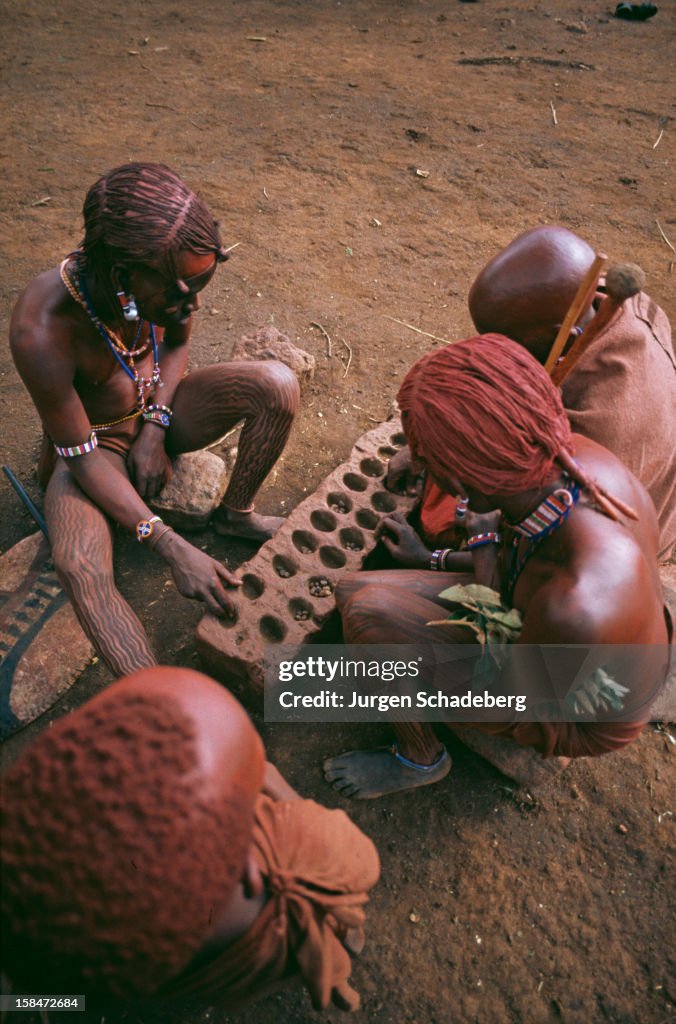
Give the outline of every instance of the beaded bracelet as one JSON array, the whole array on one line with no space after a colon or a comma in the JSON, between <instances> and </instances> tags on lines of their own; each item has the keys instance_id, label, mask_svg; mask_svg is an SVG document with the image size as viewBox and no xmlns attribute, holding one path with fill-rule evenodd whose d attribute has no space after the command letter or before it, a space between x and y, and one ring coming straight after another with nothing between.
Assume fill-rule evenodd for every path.
<instances>
[{"instance_id":1,"label":"beaded bracelet","mask_svg":"<svg viewBox=\"0 0 676 1024\"><path fill-rule=\"evenodd\" d=\"M174 532L172 527L162 521L160 522L164 529L153 529L152 534L148 542L148 545L153 551L158 543L168 532Z\"/></svg>"},{"instance_id":2,"label":"beaded bracelet","mask_svg":"<svg viewBox=\"0 0 676 1024\"><path fill-rule=\"evenodd\" d=\"M432 554L430 564L430 569L434 571L444 571L445 567L445 562L446 556L450 553L452 549L436 549Z\"/></svg>"},{"instance_id":3,"label":"beaded bracelet","mask_svg":"<svg viewBox=\"0 0 676 1024\"><path fill-rule=\"evenodd\" d=\"M480 533L468 538L465 549L470 550L490 544L501 544L501 536L498 532L488 531L490 532Z\"/></svg>"},{"instance_id":4,"label":"beaded bracelet","mask_svg":"<svg viewBox=\"0 0 676 1024\"><path fill-rule=\"evenodd\" d=\"M53 445L58 456L65 458L74 458L91 452L98 446L98 441L96 433L92 430L89 439L82 444L73 446L59 446L55 444Z\"/></svg>"},{"instance_id":5,"label":"beaded bracelet","mask_svg":"<svg viewBox=\"0 0 676 1024\"><path fill-rule=\"evenodd\" d=\"M151 422L159 426L164 429L168 429L171 424L171 420L173 415L173 411L170 406L155 404L148 404L142 415L145 422Z\"/></svg>"},{"instance_id":6,"label":"beaded bracelet","mask_svg":"<svg viewBox=\"0 0 676 1024\"><path fill-rule=\"evenodd\" d=\"M139 542L143 543L152 537L155 529L155 525L159 523L162 525L163 521L160 516L155 515L148 519L140 520L136 525L136 537Z\"/></svg>"}]
</instances>

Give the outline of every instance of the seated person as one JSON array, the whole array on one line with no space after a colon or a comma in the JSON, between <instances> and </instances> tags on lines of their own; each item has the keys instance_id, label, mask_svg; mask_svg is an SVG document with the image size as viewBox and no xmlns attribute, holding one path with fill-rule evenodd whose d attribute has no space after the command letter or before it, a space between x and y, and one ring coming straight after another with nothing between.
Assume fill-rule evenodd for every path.
<instances>
[{"instance_id":1,"label":"seated person","mask_svg":"<svg viewBox=\"0 0 676 1024\"><path fill-rule=\"evenodd\" d=\"M515 644L633 645L629 664L592 667L606 672L622 703L620 720L611 720L594 704L589 722L574 712L560 721L477 722L476 729L511 739L548 757L594 756L622 748L639 735L667 672L669 634L656 563L658 531L655 510L645 489L614 455L591 440L572 433L560 396L546 372L523 347L502 336L486 335L453 344L420 359L407 374L398 395L404 429L413 454L442 492L463 497L472 531L467 552L436 551L432 557L404 518L393 514L382 522L384 543L397 561L410 568L351 574L340 583L336 595L347 644L466 644L476 642L475 630L438 620L458 606L440 594L456 584L478 583L494 589L504 611L517 611L521 628ZM431 724L394 722L394 748L351 752L325 761L325 777L346 795L365 799L438 781L450 771L450 759ZM473 678L458 660L445 668L444 684L466 691ZM510 678L496 680L511 693L522 693Z\"/></svg>"},{"instance_id":2,"label":"seated person","mask_svg":"<svg viewBox=\"0 0 676 1024\"><path fill-rule=\"evenodd\" d=\"M56 571L85 631L115 678L157 663L143 627L114 584L112 558L113 524L118 524L153 549L168 563L180 594L203 601L215 615L234 613L230 589L240 581L219 562L172 531L148 506L172 474L172 460L177 454L205 448L243 421L236 464L213 522L216 530L261 542L271 536L284 520L257 514L253 504L255 495L284 448L299 401L298 383L292 371L277 361L220 363L186 373L194 315L201 305L199 297L226 256L217 225L203 201L166 165L132 162L108 172L90 188L84 203L84 237L81 248L30 282L16 304L9 329L14 362L32 398L45 432L38 477L46 490L45 513Z\"/></svg>"},{"instance_id":3,"label":"seated person","mask_svg":"<svg viewBox=\"0 0 676 1024\"><path fill-rule=\"evenodd\" d=\"M676 448L673 441L676 418L676 365L669 323L663 311L643 292L625 301L620 311L592 343L562 384L563 401L573 429L612 451L645 486L656 507L660 528L659 557L667 557L676 543ZM469 291L469 310L478 332L503 334L523 345L543 365L579 286L594 260L594 250L578 236L560 226L538 226L518 236L481 270ZM428 479L421 514L422 530L435 546L451 541L455 504ZM400 456L390 464L390 486L396 487L405 467ZM594 313L592 306L581 317L577 327L585 327Z\"/></svg>"},{"instance_id":4,"label":"seated person","mask_svg":"<svg viewBox=\"0 0 676 1024\"><path fill-rule=\"evenodd\" d=\"M308 988L316 1010L334 1003L344 1009L356 1009L360 999L347 982L352 969L348 949L360 950L368 891L379 878L379 859L372 842L339 810L331 810L299 797L265 759L262 744L246 713L229 692L201 674L187 669L154 667L121 680L43 733L22 755L3 778L2 881L3 969L19 992L82 992L96 1004L152 998L183 999L231 1008L296 978Z\"/></svg>"}]
</instances>

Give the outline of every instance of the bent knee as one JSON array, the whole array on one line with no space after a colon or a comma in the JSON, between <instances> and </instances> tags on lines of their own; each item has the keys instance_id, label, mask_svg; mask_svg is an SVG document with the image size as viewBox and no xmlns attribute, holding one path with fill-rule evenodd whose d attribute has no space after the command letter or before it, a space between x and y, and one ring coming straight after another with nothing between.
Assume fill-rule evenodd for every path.
<instances>
[{"instance_id":1,"label":"bent knee","mask_svg":"<svg viewBox=\"0 0 676 1024\"><path fill-rule=\"evenodd\" d=\"M371 583L349 591L349 578L344 585L346 589L339 594L343 585L339 585L336 592L336 600L344 625L363 626L373 626L389 620L391 612L389 607L391 596L391 589L382 584Z\"/></svg>"},{"instance_id":2,"label":"bent knee","mask_svg":"<svg viewBox=\"0 0 676 1024\"><path fill-rule=\"evenodd\" d=\"M355 593L366 585L363 578L364 574L357 572L352 572L346 574L339 582L335 589L334 595L337 607L341 614L346 603Z\"/></svg>"},{"instance_id":3,"label":"bent knee","mask_svg":"<svg viewBox=\"0 0 676 1024\"><path fill-rule=\"evenodd\" d=\"M264 392L266 405L268 409L272 407L282 411L295 413L299 405L300 399L300 388L295 373L285 364L278 360L268 360L260 363L260 374L259 379L261 388Z\"/></svg>"}]
</instances>

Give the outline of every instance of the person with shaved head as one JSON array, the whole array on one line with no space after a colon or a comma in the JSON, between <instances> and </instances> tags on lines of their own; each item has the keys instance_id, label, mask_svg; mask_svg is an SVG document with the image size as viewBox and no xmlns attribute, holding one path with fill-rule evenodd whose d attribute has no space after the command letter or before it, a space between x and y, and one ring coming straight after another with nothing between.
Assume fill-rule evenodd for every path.
<instances>
[{"instance_id":1,"label":"person with shaved head","mask_svg":"<svg viewBox=\"0 0 676 1024\"><path fill-rule=\"evenodd\" d=\"M130 163L107 172L88 190L84 205L84 237L80 247L30 283L15 305L10 328L10 344L15 364L34 402L45 433L38 478L46 489L45 510L55 567L87 635L116 678L156 663L142 624L114 585L112 562L112 528L117 523L168 562L180 594L203 601L214 614L232 614L233 603L228 591L240 582L225 567L172 531L148 506L172 475L172 461L178 454L204 448L243 422L236 461L225 495L212 520L215 530L260 542L272 536L283 520L254 512L254 497L284 448L298 404L299 390L294 373L278 361L223 363L186 372L192 328L201 293L227 256L216 222L202 199L164 164Z\"/></svg>"},{"instance_id":2,"label":"person with shaved head","mask_svg":"<svg viewBox=\"0 0 676 1024\"><path fill-rule=\"evenodd\" d=\"M668 557L676 544L676 448L673 441L676 418L676 363L667 316L647 294L641 292L626 300L619 311L589 346L562 383L562 398L573 429L612 451L644 484L656 507L660 529L659 557ZM595 252L587 242L566 228L545 224L522 233L487 263L477 276L469 291L469 312L479 333L500 333L523 345L543 365L579 287L594 260ZM446 496L428 478L421 514L422 529L434 546L452 541L455 507L452 497ZM411 487L415 474L409 474L404 455L393 462L389 476L390 486L397 489L406 479ZM567 348L595 314L591 303L573 327Z\"/></svg>"},{"instance_id":3,"label":"person with shaved head","mask_svg":"<svg viewBox=\"0 0 676 1024\"><path fill-rule=\"evenodd\" d=\"M229 692L205 676L187 669L154 667L117 682L37 738L3 777L0 840L3 969L17 991L83 993L89 1009L146 1000L235 1007L297 980L306 986L315 1008L357 1009L360 998L350 985L351 952L363 946L364 907L380 873L375 846L343 813L300 798L265 759L263 745L246 713Z\"/></svg>"},{"instance_id":4,"label":"person with shaved head","mask_svg":"<svg viewBox=\"0 0 676 1024\"><path fill-rule=\"evenodd\" d=\"M467 551L436 550L431 556L406 520L396 513L384 518L379 527L384 544L399 564L411 568L355 573L343 579L335 592L347 644L477 645L489 655L495 639L486 622L501 624L500 644L515 651L513 664L498 664L488 684L501 697L532 691L537 699L527 720L504 711L500 721L466 722L481 732L515 742L550 758L596 756L623 748L640 734L666 676L671 625L664 603L656 562L658 529L654 507L644 487L611 452L572 431L558 391L541 365L520 345L503 336L487 334L462 341L426 355L410 369L398 393L404 430L413 454L443 493L462 497ZM392 721L396 744L386 749L348 752L325 761L325 776L343 795L364 799L438 782L450 771L450 757L431 723ZM551 691L537 660L533 671L526 652L530 645L584 645L590 651L582 680L562 678ZM421 669L421 687L443 685L447 694L463 694L477 683L470 664L453 656L442 658L440 674L430 679L432 660ZM619 653L605 645L626 645Z\"/></svg>"}]
</instances>

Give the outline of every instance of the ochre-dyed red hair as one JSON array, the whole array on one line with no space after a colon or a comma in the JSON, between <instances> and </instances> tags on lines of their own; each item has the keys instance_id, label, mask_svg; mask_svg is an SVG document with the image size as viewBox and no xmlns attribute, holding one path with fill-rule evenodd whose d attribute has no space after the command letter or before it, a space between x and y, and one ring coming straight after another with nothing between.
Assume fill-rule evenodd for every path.
<instances>
[{"instance_id":1,"label":"ochre-dyed red hair","mask_svg":"<svg viewBox=\"0 0 676 1024\"><path fill-rule=\"evenodd\" d=\"M108 171L88 190L83 209L85 232L82 248L89 269L100 274L114 265L153 264L173 275L173 258L180 249L201 255L213 253L220 262L228 257L222 244L218 226L203 200L193 192L173 170L164 164L132 162Z\"/></svg>"},{"instance_id":2,"label":"ochre-dyed red hair","mask_svg":"<svg viewBox=\"0 0 676 1024\"><path fill-rule=\"evenodd\" d=\"M543 486L551 477L554 462L562 451L571 451L571 430L559 393L542 367L522 346L501 335L487 333L429 353L414 364L404 380L398 396L405 431L412 450L442 475L454 475L465 485L485 494L512 495Z\"/></svg>"},{"instance_id":3,"label":"ochre-dyed red hair","mask_svg":"<svg viewBox=\"0 0 676 1024\"><path fill-rule=\"evenodd\" d=\"M40 736L3 778L2 849L2 895L3 967L19 991L84 993L102 998L147 996L182 971L211 934L243 872L253 824L252 806L234 786L205 787L199 764L194 721L173 697L119 691L108 700L96 699Z\"/></svg>"}]
</instances>

